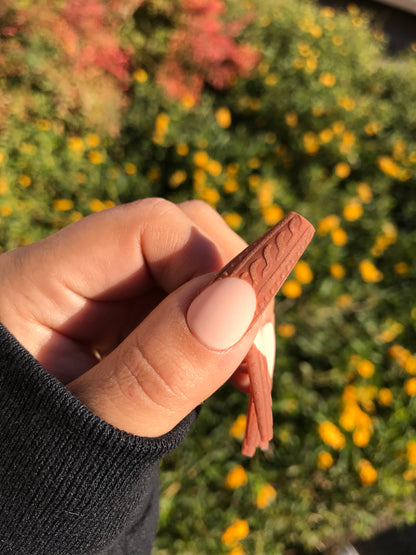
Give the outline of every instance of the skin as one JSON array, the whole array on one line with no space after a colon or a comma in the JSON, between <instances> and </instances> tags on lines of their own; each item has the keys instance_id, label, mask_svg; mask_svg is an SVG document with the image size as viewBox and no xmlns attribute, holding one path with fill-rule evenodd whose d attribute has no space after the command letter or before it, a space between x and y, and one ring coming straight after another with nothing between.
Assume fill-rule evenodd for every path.
<instances>
[{"instance_id":1,"label":"skin","mask_svg":"<svg viewBox=\"0 0 416 555\"><path fill-rule=\"evenodd\" d=\"M261 324L254 326L231 348L225 351L213 351L202 345L191 333L186 323L186 311L192 301L219 269L246 246L245 242L229 228L218 214L202 201L191 201L176 205L162 199L145 199L89 216L36 243L2 254L0 258L0 320L30 353L92 411L112 425L131 433L148 437L156 437L168 432L185 416L229 379L242 390L248 390L248 378L241 363L253 342ZM273 310L271 305L264 314L264 321L272 321Z\"/></svg>"}]
</instances>

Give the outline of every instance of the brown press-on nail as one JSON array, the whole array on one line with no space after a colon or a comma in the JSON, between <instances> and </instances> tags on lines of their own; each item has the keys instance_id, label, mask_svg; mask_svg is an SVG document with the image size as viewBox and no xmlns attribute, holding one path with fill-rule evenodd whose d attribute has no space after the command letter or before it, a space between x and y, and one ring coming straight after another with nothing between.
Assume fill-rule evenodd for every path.
<instances>
[{"instance_id":1,"label":"brown press-on nail","mask_svg":"<svg viewBox=\"0 0 416 555\"><path fill-rule=\"evenodd\" d=\"M257 306L251 326L260 318L267 306L285 281L314 235L314 228L306 219L294 212L290 213L233 259L217 274L215 280L231 277L236 277L248 281L257 293ZM251 456L257 446L264 447L272 435L271 393L271 384L264 355L253 346L246 358L251 387L246 435L243 445L243 452Z\"/></svg>"}]
</instances>

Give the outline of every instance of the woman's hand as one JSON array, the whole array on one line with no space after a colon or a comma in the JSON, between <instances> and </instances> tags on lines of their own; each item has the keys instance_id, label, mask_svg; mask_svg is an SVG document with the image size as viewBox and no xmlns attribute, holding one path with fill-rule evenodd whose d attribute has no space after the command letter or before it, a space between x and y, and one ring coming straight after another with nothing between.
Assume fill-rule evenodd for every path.
<instances>
[{"instance_id":1,"label":"woman's hand","mask_svg":"<svg viewBox=\"0 0 416 555\"><path fill-rule=\"evenodd\" d=\"M245 242L229 228L218 214L205 203L192 201L176 205L161 199L146 199L91 215L43 240L0 255L0 320L49 372L57 377L90 409L109 423L134 434L152 437L168 432L185 416L230 378L245 356L255 338L259 325L252 328L243 319L249 319L250 292L241 293L237 308L228 306L229 296L219 308L219 323L230 317L226 310L237 313L234 329L238 336L233 344L216 348L201 341L187 318L188 307L213 276L206 275L219 269L246 246ZM244 390L247 386L247 378L243 372L234 375L234 382ZM266 317L270 321L273 313L271 306Z\"/></svg>"}]
</instances>

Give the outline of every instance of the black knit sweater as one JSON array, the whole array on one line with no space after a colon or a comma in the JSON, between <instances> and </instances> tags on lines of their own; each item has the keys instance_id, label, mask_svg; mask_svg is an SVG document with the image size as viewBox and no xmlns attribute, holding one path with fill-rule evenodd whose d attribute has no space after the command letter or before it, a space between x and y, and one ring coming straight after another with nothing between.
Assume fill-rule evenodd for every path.
<instances>
[{"instance_id":1,"label":"black knit sweater","mask_svg":"<svg viewBox=\"0 0 416 555\"><path fill-rule=\"evenodd\" d=\"M169 433L159 438L141 438L116 429L93 414L31 356L4 327L0 325L0 554L5 555L142 555L151 553L158 513L158 461L182 441L195 419L195 413L191 414Z\"/></svg>"}]
</instances>

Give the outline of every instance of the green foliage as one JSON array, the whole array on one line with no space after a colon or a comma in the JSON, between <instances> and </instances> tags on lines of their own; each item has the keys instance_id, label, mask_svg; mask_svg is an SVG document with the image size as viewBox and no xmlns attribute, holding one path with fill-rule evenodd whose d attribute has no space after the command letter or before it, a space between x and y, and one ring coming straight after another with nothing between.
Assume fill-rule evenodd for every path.
<instances>
[{"instance_id":1,"label":"green foliage","mask_svg":"<svg viewBox=\"0 0 416 555\"><path fill-rule=\"evenodd\" d=\"M415 521L416 437L416 355L413 351L416 322L415 271L412 261L416 246L416 197L414 193L416 158L416 61L414 49L393 58L385 54L383 36L369 28L369 17L353 6L345 14L319 8L311 2L257 1L247 9L257 14L240 38L262 52L262 60L249 78L238 78L229 90L206 88L198 99L186 94L181 101L170 101L155 82L156 64L162 62L170 30L178 21L165 18L169 10L164 3L153 2L123 28L123 43L135 46L135 68L119 136L115 139L83 120L80 112L62 117L50 103L50 93L33 78L42 49L34 38L27 47L34 61L26 77L35 105L26 96L7 119L8 134L0 138L0 245L6 250L34 240L93 211L152 195L179 201L199 197L214 206L234 228L250 242L290 209L302 213L317 227L317 234L276 305L278 344L274 397L275 438L268 451L248 460L239 453L241 440L232 425L236 416L245 412L246 399L227 385L205 404L193 431L181 447L163 461L160 527L154 553L227 553L240 544L247 553L280 553L290 546L305 550L333 546L349 536L368 536L380 521L398 523ZM227 488L223 479L238 463L245 469L248 483L235 489ZM244 525L234 529L235 546L223 534L236 518L248 522L250 531L244 540ZM278 495L261 509L258 496L269 483ZM229 1L227 17L241 16L241 6ZM5 92L14 86L14 80L4 79ZM149 36L149 23L161 25Z\"/></svg>"}]
</instances>

